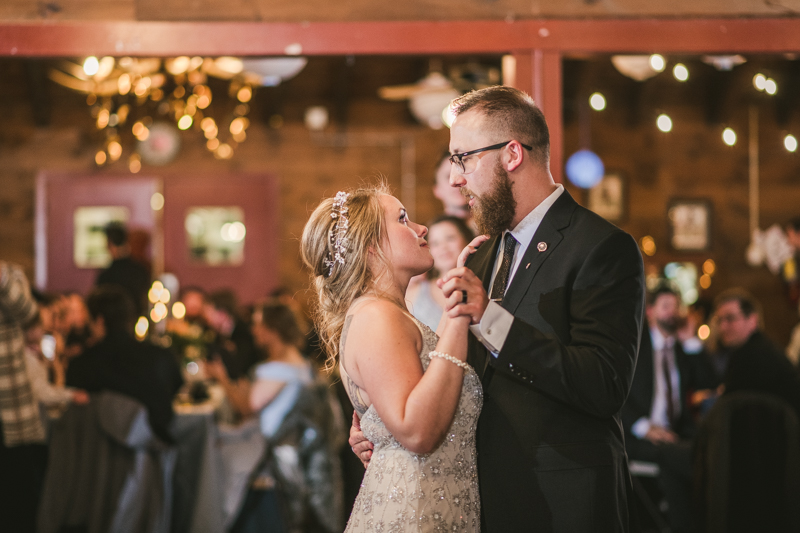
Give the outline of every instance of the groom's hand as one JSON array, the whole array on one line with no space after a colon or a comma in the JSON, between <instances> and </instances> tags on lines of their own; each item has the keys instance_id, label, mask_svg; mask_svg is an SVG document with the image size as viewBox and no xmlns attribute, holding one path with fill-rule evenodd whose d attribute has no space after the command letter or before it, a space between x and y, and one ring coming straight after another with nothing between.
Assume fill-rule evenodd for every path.
<instances>
[{"instance_id":1,"label":"groom's hand","mask_svg":"<svg viewBox=\"0 0 800 533\"><path fill-rule=\"evenodd\" d=\"M365 468L368 466L371 458L374 445L362 434L359 415L354 411L352 424L350 430L350 435L349 442L351 449L361 461Z\"/></svg>"},{"instance_id":2,"label":"groom's hand","mask_svg":"<svg viewBox=\"0 0 800 533\"><path fill-rule=\"evenodd\" d=\"M446 273L441 279L437 280L437 285L443 292L446 299L445 306L445 311L448 317L453 318L460 316L470 316L472 325L480 323L489 301L482 282L468 267L458 267Z\"/></svg>"}]
</instances>

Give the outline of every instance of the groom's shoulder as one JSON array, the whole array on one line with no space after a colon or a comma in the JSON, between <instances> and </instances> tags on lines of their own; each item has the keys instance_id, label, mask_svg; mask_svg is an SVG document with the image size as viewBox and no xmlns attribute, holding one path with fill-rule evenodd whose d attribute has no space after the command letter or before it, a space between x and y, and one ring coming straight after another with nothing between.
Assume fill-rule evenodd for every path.
<instances>
[{"instance_id":1,"label":"groom's shoulder","mask_svg":"<svg viewBox=\"0 0 800 533\"><path fill-rule=\"evenodd\" d=\"M575 230L588 241L596 242L612 235L632 237L626 232L604 218L585 207L576 203L572 213L570 227Z\"/></svg>"}]
</instances>

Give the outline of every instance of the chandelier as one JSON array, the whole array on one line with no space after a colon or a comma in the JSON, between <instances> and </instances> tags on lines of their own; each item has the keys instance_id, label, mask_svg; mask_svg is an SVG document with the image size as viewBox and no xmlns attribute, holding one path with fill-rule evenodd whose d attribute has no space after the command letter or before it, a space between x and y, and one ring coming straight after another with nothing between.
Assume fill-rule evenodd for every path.
<instances>
[{"instance_id":1,"label":"chandelier","mask_svg":"<svg viewBox=\"0 0 800 533\"><path fill-rule=\"evenodd\" d=\"M93 117L101 146L95 154L95 164L102 166L117 162L127 151L128 169L134 173L139 172L143 162L155 165L168 164L180 148L180 131L193 129L202 131L206 148L217 159L230 159L238 146L246 140L249 121L250 102L256 89L261 86L274 86L300 72L308 60L301 57L279 58L191 57L185 56L170 58L109 57L88 57L81 63L63 60L50 70L49 77L61 85L86 94L86 101ZM227 95L214 94L209 84L209 77L227 82Z\"/></svg>"}]
</instances>

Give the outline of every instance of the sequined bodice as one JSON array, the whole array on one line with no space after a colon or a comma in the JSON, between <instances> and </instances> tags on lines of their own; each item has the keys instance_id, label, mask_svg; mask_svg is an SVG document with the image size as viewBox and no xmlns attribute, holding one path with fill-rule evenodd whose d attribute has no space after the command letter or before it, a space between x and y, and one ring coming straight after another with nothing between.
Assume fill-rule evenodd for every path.
<instances>
[{"instance_id":1,"label":"sequined bodice","mask_svg":"<svg viewBox=\"0 0 800 533\"><path fill-rule=\"evenodd\" d=\"M347 533L364 532L424 532L443 531L478 532L480 528L480 507L476 460L475 435L478 417L482 406L483 394L480 382L474 370L465 371L461 394L454 419L443 442L431 454L419 455L406 450L389 432L372 405L361 419L362 432L375 446L372 458L367 469L346 530ZM439 337L429 328L417 320L423 336L423 347L420 354L423 370L427 370L430 361L429 352L435 349Z\"/></svg>"}]
</instances>

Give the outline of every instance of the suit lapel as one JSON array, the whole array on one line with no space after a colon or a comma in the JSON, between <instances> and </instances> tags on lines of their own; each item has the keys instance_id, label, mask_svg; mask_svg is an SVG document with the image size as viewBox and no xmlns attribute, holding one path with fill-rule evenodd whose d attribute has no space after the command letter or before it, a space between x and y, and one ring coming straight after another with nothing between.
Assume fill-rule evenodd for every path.
<instances>
[{"instance_id":1,"label":"suit lapel","mask_svg":"<svg viewBox=\"0 0 800 533\"><path fill-rule=\"evenodd\" d=\"M529 244L503 299L502 306L512 314L516 311L540 267L559 245L563 239L562 230L569 225L571 214L577 205L566 189L548 211L543 219ZM541 242L544 246L543 252L539 246Z\"/></svg>"}]
</instances>

